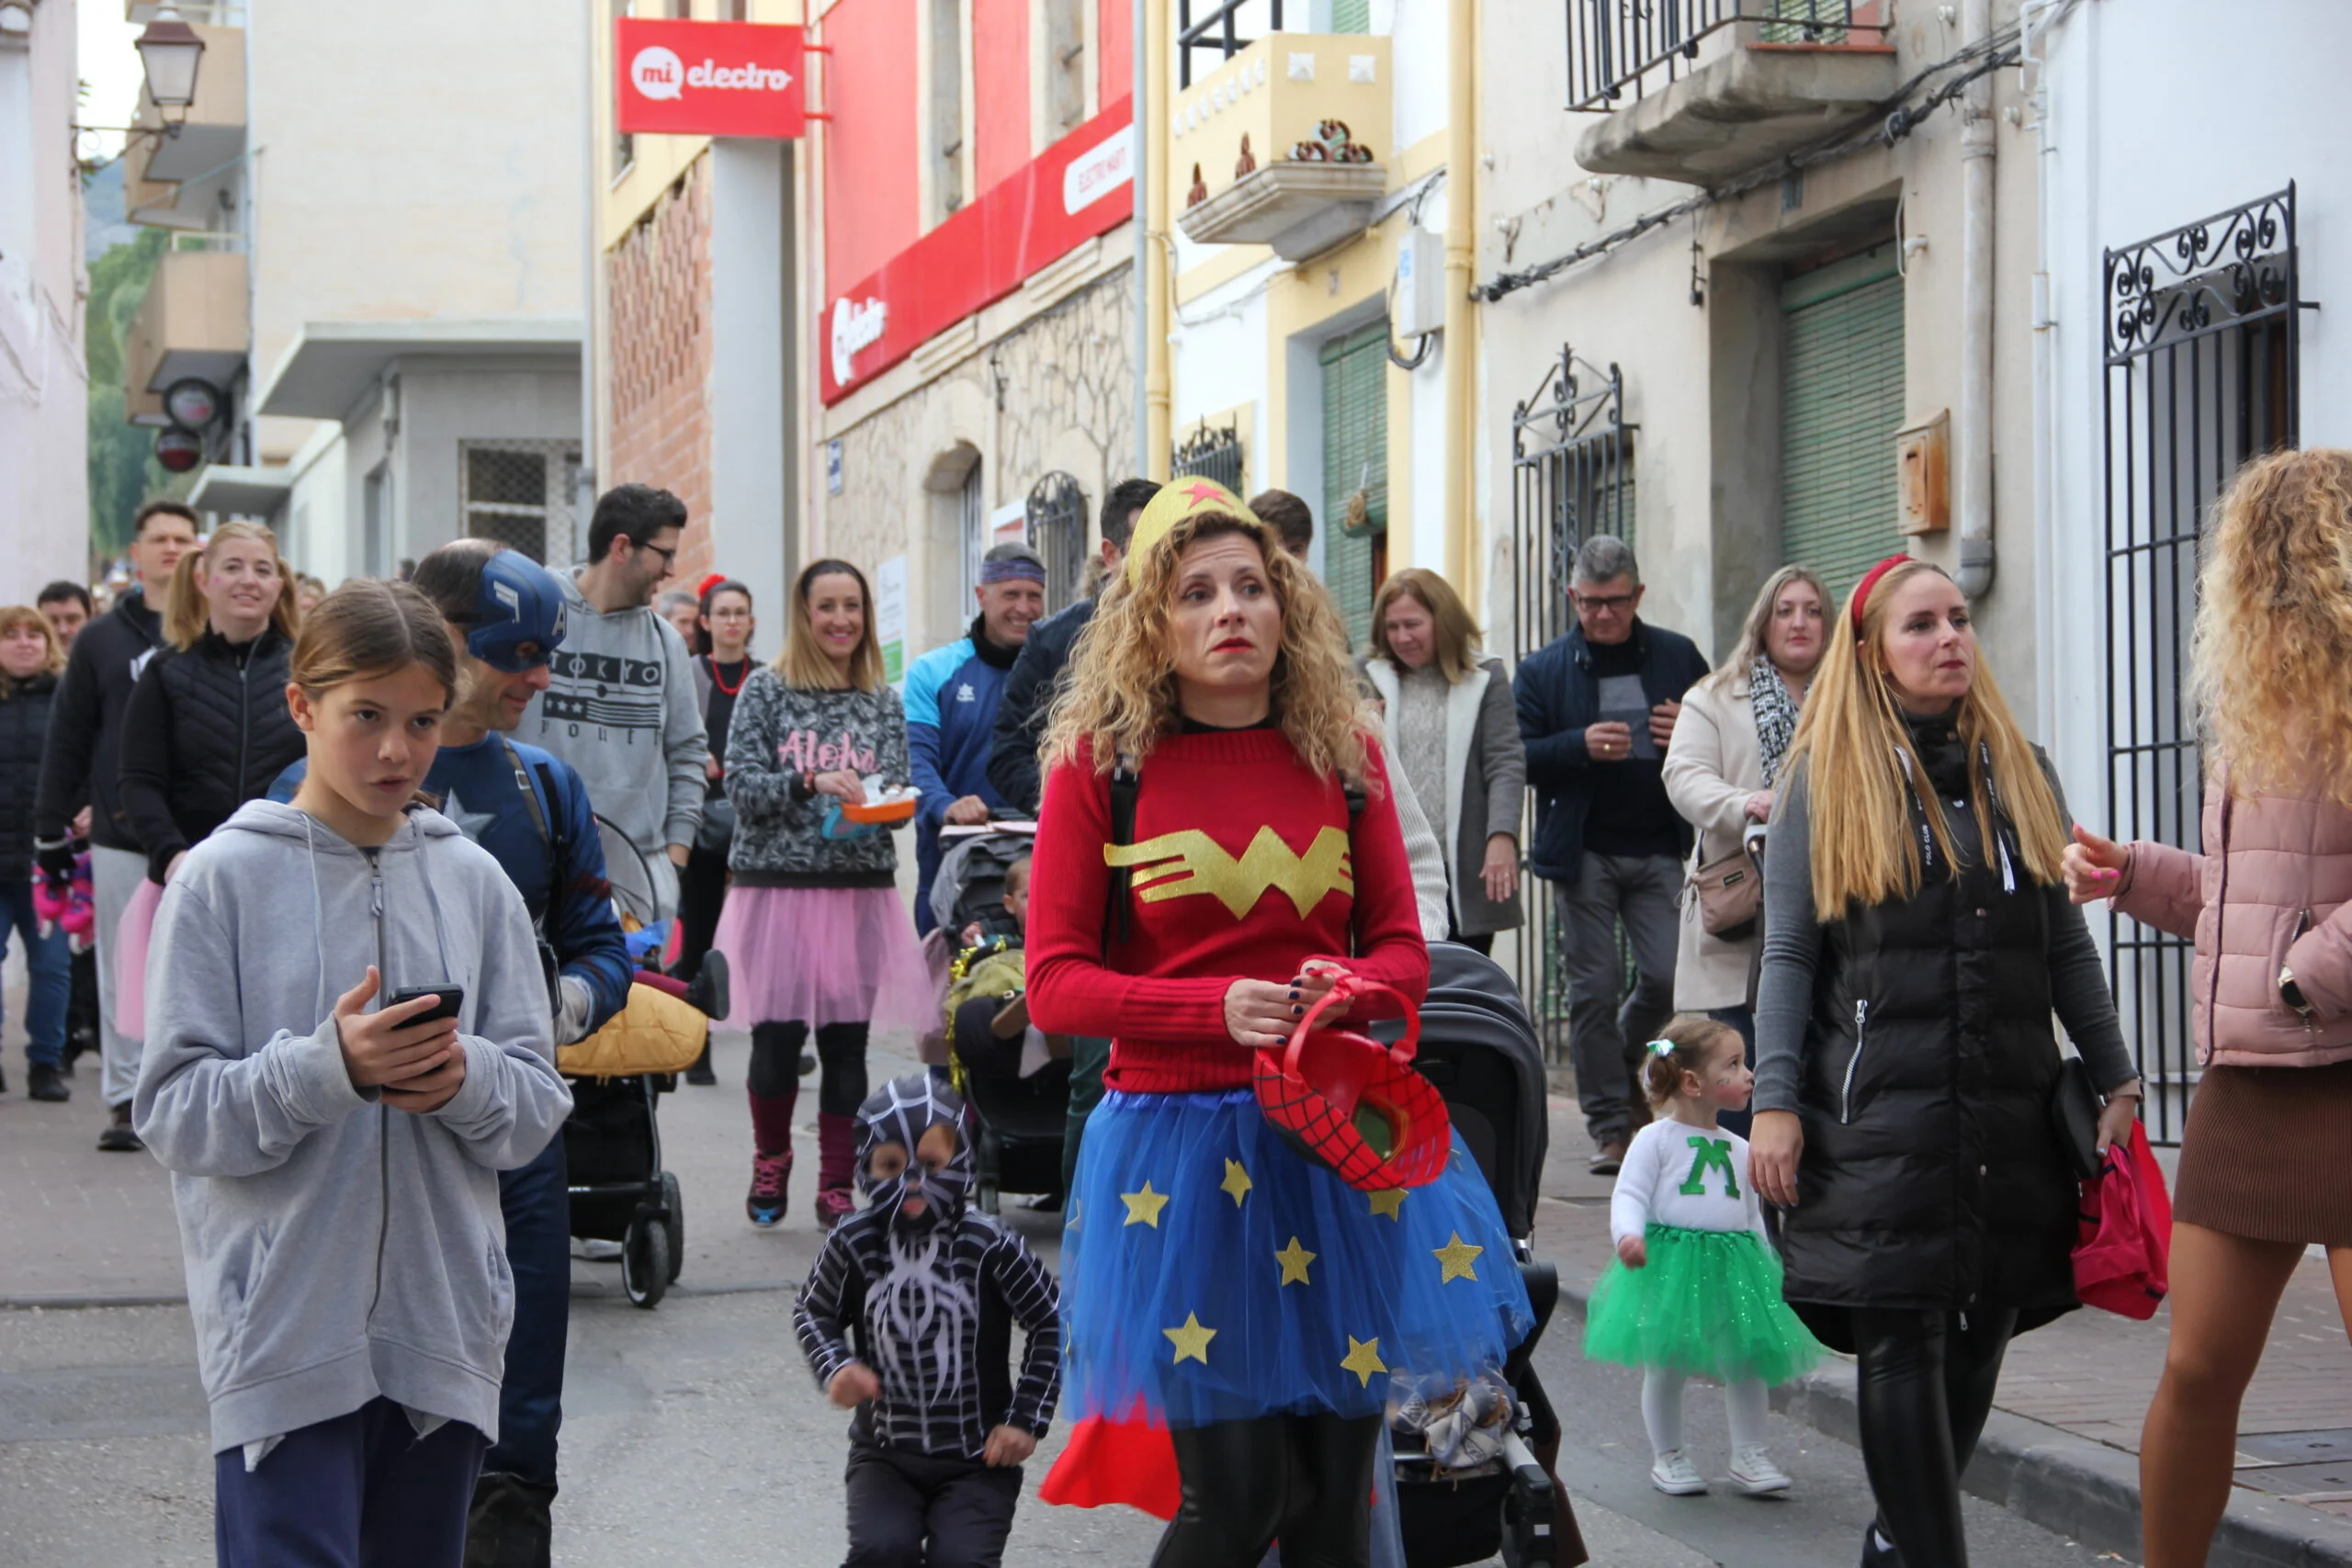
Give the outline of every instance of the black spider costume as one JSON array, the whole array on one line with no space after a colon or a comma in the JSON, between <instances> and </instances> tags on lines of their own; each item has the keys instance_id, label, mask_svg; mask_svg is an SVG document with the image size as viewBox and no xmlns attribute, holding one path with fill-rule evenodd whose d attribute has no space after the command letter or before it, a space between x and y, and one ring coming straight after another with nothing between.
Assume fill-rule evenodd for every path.
<instances>
[{"instance_id":1,"label":"black spider costume","mask_svg":"<svg viewBox=\"0 0 2352 1568\"><path fill-rule=\"evenodd\" d=\"M870 1203L832 1229L797 1299L795 1330L821 1389L854 1360L874 1370L881 1396L860 1405L853 1421L848 1482L851 1568L999 1563L1022 1481L1019 1466L987 1467L980 1459L991 1428L1006 1425L1042 1438L1050 1423L1059 1385L1061 1342L1057 1286L1021 1237L966 1204L974 1179L973 1156L962 1134L960 1101L920 1074L884 1084L858 1111L857 1179ZM957 1153L940 1171L926 1170L912 1156L925 1132L941 1124L957 1130ZM870 1156L883 1144L899 1144L910 1152L906 1172L878 1182L870 1174ZM1009 1373L1012 1325L1019 1322L1026 1343L1017 1386ZM925 1200L920 1215L903 1213L908 1198Z\"/></svg>"}]
</instances>

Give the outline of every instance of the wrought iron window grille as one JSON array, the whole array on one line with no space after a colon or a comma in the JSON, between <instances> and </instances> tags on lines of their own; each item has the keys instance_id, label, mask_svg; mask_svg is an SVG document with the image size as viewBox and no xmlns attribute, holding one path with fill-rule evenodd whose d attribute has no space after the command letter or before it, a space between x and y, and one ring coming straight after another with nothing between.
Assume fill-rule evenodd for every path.
<instances>
[{"instance_id":1,"label":"wrought iron window grille","mask_svg":"<svg viewBox=\"0 0 2352 1568\"><path fill-rule=\"evenodd\" d=\"M2143 838L2194 849L2200 836L2204 772L2188 659L2197 604L2199 543L2214 505L2239 467L2254 456L2300 445L2300 317L2313 303L2301 299L2295 186L2104 254L2105 637L2109 813L2118 839ZM2145 1122L2155 1142L2178 1143L2198 1075L2191 1042L2191 942L2117 915L2110 916L2110 986L2146 1089Z\"/></svg>"},{"instance_id":2,"label":"wrought iron window grille","mask_svg":"<svg viewBox=\"0 0 2352 1568\"><path fill-rule=\"evenodd\" d=\"M1258 40L1255 37L1241 37L1238 30L1238 13L1261 0L1224 0L1207 6L1196 23L1193 0L1178 0L1178 58L1181 88L1189 87L1193 83L1194 51L1213 51L1220 62ZM1283 31L1283 0L1262 0L1268 12L1267 32Z\"/></svg>"},{"instance_id":3,"label":"wrought iron window grille","mask_svg":"<svg viewBox=\"0 0 2352 1568\"><path fill-rule=\"evenodd\" d=\"M1046 567L1046 596L1048 612L1058 610L1079 597L1087 546L1088 499L1077 478L1066 472L1053 471L1041 478L1025 500L1025 541L1037 551Z\"/></svg>"},{"instance_id":4,"label":"wrought iron window grille","mask_svg":"<svg viewBox=\"0 0 2352 1568\"><path fill-rule=\"evenodd\" d=\"M1753 30L1751 41L1767 45L1835 47L1855 43L1878 44L1883 40L1883 0L1568 0L1569 108L1583 111L1612 111L1629 88L1636 100L1654 88L1651 79L1661 73L1667 85L1695 69L1702 39L1724 28L1746 26Z\"/></svg>"},{"instance_id":5,"label":"wrought iron window grille","mask_svg":"<svg viewBox=\"0 0 2352 1568\"><path fill-rule=\"evenodd\" d=\"M1214 479L1238 494L1242 486L1244 452L1236 423L1214 428L1204 421L1191 434L1173 448L1170 472L1179 477L1203 477Z\"/></svg>"}]
</instances>

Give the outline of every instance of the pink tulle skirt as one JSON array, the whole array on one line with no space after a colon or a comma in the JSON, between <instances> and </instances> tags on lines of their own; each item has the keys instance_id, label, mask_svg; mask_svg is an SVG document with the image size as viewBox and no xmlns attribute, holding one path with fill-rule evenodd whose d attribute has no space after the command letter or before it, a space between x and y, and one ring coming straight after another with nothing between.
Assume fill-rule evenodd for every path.
<instances>
[{"instance_id":1,"label":"pink tulle skirt","mask_svg":"<svg viewBox=\"0 0 2352 1568\"><path fill-rule=\"evenodd\" d=\"M737 886L729 890L713 945L727 954L732 973L733 1018L745 1023L799 1021L816 1029L829 1023L870 1021L881 1027L921 1028L932 1021L934 990L915 937L910 916L894 888L808 888Z\"/></svg>"},{"instance_id":2,"label":"pink tulle skirt","mask_svg":"<svg viewBox=\"0 0 2352 1568\"><path fill-rule=\"evenodd\" d=\"M164 890L163 885L143 877L127 902L115 931L116 950L113 959L117 993L114 1021L119 1032L135 1040L144 1037L144 1003L146 963L154 922Z\"/></svg>"}]
</instances>

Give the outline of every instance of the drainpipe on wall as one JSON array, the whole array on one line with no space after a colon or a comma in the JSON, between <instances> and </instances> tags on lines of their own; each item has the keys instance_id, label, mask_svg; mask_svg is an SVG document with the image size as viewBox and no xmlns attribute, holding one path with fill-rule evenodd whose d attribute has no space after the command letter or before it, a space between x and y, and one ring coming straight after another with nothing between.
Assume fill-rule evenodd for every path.
<instances>
[{"instance_id":1,"label":"drainpipe on wall","mask_svg":"<svg viewBox=\"0 0 2352 1568\"><path fill-rule=\"evenodd\" d=\"M1137 0L1136 96L1143 177L1137 187L1142 259L1138 318L1144 351L1138 368L1144 380L1141 475L1164 483L1170 476L1171 387L1169 349L1169 247L1159 217L1166 207L1169 116L1166 48L1170 38L1169 0Z\"/></svg>"},{"instance_id":2,"label":"drainpipe on wall","mask_svg":"<svg viewBox=\"0 0 2352 1568\"><path fill-rule=\"evenodd\" d=\"M1992 485L1994 218L1995 122L1991 114L1992 82L1989 74L1976 78L1964 89L1962 141L1962 210L1961 408L1958 466L1961 527L1958 586L1972 599L1983 595L1993 584L1996 570ZM1971 44L1981 42L1991 30L1990 0L1963 0L1963 32Z\"/></svg>"},{"instance_id":3,"label":"drainpipe on wall","mask_svg":"<svg viewBox=\"0 0 2352 1568\"><path fill-rule=\"evenodd\" d=\"M2041 47L2046 51L2049 28L2057 21L2052 10L2065 0L2027 0L2018 12L2021 35L2020 80L2029 67L2035 73L2030 106L2037 139L2037 233L2031 303L2033 412L2033 558L2038 585L2035 596L2036 693L2034 730L2044 746L2054 746L2056 694L2055 558L2054 534L2056 503L2055 379L2056 333L2050 266L2052 186L2051 129L2052 102L2046 53L2036 54L2038 27Z\"/></svg>"},{"instance_id":4,"label":"drainpipe on wall","mask_svg":"<svg viewBox=\"0 0 2352 1568\"><path fill-rule=\"evenodd\" d=\"M586 559L586 535L596 495L598 415L596 334L598 320L597 170L603 151L596 135L596 53L602 6L585 7L582 111L583 154L582 172L582 335L580 349L581 406L581 457L577 476L570 549L574 562Z\"/></svg>"},{"instance_id":5,"label":"drainpipe on wall","mask_svg":"<svg viewBox=\"0 0 2352 1568\"><path fill-rule=\"evenodd\" d=\"M1452 0L1449 9L1444 348L1445 471L1448 490L1448 515L1437 520L1445 530L1443 560L1446 576L1469 604L1478 604L1479 588L1473 579L1480 555L1476 547L1475 404L1473 377L1476 355L1473 295L1474 221L1477 176L1476 101L1476 0Z\"/></svg>"}]
</instances>

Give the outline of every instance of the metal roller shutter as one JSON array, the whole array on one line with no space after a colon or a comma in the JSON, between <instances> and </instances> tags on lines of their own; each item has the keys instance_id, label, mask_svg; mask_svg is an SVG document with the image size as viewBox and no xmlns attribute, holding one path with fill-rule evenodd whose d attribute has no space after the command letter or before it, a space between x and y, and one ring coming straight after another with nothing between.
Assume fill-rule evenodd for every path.
<instances>
[{"instance_id":1,"label":"metal roller shutter","mask_svg":"<svg viewBox=\"0 0 2352 1568\"><path fill-rule=\"evenodd\" d=\"M1903 425L1905 405L1903 289L1889 247L1790 279L1781 291L1786 344L1783 427L1783 552L1788 559L1818 570L1839 604L1868 566L1903 546L1896 521L1896 471L1893 437Z\"/></svg>"},{"instance_id":2,"label":"metal roller shutter","mask_svg":"<svg viewBox=\"0 0 2352 1568\"><path fill-rule=\"evenodd\" d=\"M1369 642L1376 535L1385 534L1387 520L1385 398L1387 324L1384 321L1327 343L1318 354L1323 374L1324 492L1318 524L1324 537L1324 578L1342 614L1351 646L1361 649ZM1351 536L1343 527L1350 500L1360 486L1366 490L1372 531Z\"/></svg>"}]
</instances>

